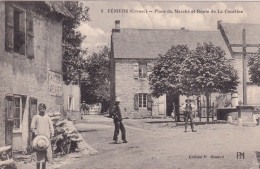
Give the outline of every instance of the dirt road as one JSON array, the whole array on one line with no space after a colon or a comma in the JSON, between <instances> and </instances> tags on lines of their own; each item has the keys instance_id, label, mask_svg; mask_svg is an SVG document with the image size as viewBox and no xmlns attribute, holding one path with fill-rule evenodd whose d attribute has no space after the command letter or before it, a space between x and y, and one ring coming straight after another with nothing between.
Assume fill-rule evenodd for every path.
<instances>
[{"instance_id":1,"label":"dirt road","mask_svg":"<svg viewBox=\"0 0 260 169\"><path fill-rule=\"evenodd\" d=\"M198 131L197 133L188 132L184 134L184 126L175 126L173 122L162 123L146 123L157 120L150 119L142 120L124 119L124 123L127 131L128 144L112 144L113 129L113 124L112 119L100 116L88 116L85 120L76 126L80 131L86 142L100 152L96 155L75 159L64 165L59 168L70 169L151 169L196 168L259 168L259 165L256 156L260 154L260 127L239 127L229 124L222 124L200 125L196 126ZM166 119L164 121L170 121Z\"/></svg>"}]
</instances>

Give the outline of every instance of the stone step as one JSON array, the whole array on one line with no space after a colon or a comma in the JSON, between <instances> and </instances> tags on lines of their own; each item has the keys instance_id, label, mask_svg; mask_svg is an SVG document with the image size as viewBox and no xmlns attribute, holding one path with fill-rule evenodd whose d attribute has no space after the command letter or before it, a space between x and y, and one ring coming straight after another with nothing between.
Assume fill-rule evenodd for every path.
<instances>
[{"instance_id":1,"label":"stone step","mask_svg":"<svg viewBox=\"0 0 260 169\"><path fill-rule=\"evenodd\" d=\"M257 123L255 122L242 122L242 126L249 127L253 127L257 126Z\"/></svg>"}]
</instances>

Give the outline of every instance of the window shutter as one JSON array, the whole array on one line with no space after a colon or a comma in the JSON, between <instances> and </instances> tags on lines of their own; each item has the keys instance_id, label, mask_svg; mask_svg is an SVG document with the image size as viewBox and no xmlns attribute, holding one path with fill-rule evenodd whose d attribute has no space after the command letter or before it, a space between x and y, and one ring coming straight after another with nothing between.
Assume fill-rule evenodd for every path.
<instances>
[{"instance_id":1,"label":"window shutter","mask_svg":"<svg viewBox=\"0 0 260 169\"><path fill-rule=\"evenodd\" d=\"M11 51L13 51L14 45L14 28L13 11L13 7L11 6L6 5L5 8L5 16L6 14L5 19L5 46L6 50Z\"/></svg>"},{"instance_id":2,"label":"window shutter","mask_svg":"<svg viewBox=\"0 0 260 169\"><path fill-rule=\"evenodd\" d=\"M25 17L25 12L22 12L20 15L20 20L19 25L20 23L19 28L19 42L21 43L20 54L25 55L25 37L26 39L25 34L25 26L26 22Z\"/></svg>"},{"instance_id":3,"label":"window shutter","mask_svg":"<svg viewBox=\"0 0 260 169\"><path fill-rule=\"evenodd\" d=\"M138 63L134 63L134 77L136 80L139 76L139 74Z\"/></svg>"},{"instance_id":4,"label":"window shutter","mask_svg":"<svg viewBox=\"0 0 260 169\"><path fill-rule=\"evenodd\" d=\"M5 118L6 116L5 121L5 138L1 138L4 139L5 139L5 145L13 145L13 124L14 126L13 121L13 97L9 95L10 96L6 96L5 101Z\"/></svg>"},{"instance_id":5,"label":"window shutter","mask_svg":"<svg viewBox=\"0 0 260 169\"><path fill-rule=\"evenodd\" d=\"M152 110L152 99L151 94L147 94L147 108L148 110Z\"/></svg>"},{"instance_id":6,"label":"window shutter","mask_svg":"<svg viewBox=\"0 0 260 169\"><path fill-rule=\"evenodd\" d=\"M31 59L35 58L34 57L34 35L33 22L33 18L32 14L28 12L27 14L26 21L26 37L27 35L26 47L27 57Z\"/></svg>"},{"instance_id":7,"label":"window shutter","mask_svg":"<svg viewBox=\"0 0 260 169\"><path fill-rule=\"evenodd\" d=\"M5 105L6 119L14 120L13 119L13 96L9 96L11 95L7 96L6 97L5 101Z\"/></svg>"},{"instance_id":8,"label":"window shutter","mask_svg":"<svg viewBox=\"0 0 260 169\"><path fill-rule=\"evenodd\" d=\"M136 110L140 109L139 108L138 95L139 94L135 94L134 97L134 109Z\"/></svg>"},{"instance_id":9,"label":"window shutter","mask_svg":"<svg viewBox=\"0 0 260 169\"><path fill-rule=\"evenodd\" d=\"M147 63L147 74L148 80L150 75L152 72L153 68L153 64L151 63Z\"/></svg>"}]
</instances>

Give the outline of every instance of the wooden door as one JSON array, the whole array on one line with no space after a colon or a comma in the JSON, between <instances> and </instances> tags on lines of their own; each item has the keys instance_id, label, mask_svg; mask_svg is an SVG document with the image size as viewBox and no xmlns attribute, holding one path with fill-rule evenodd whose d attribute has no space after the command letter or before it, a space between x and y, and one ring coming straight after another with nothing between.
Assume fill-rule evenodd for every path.
<instances>
[{"instance_id":1,"label":"wooden door","mask_svg":"<svg viewBox=\"0 0 260 169\"><path fill-rule=\"evenodd\" d=\"M5 101L5 145L13 145L13 123L14 125L13 120L13 97L11 96L6 96Z\"/></svg>"},{"instance_id":2,"label":"wooden door","mask_svg":"<svg viewBox=\"0 0 260 169\"><path fill-rule=\"evenodd\" d=\"M28 122L29 130L28 145L28 153L31 153L32 147L32 141L34 138L35 137L33 133L32 133L30 128L31 124L31 123L33 116L37 114L37 101L39 101L35 98L30 98L29 101L29 118Z\"/></svg>"}]
</instances>

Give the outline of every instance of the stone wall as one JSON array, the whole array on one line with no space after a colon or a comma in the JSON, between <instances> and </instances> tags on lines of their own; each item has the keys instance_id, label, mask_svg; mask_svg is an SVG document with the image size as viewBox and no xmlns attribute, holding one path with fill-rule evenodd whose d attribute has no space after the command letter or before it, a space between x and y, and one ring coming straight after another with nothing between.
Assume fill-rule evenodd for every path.
<instances>
[{"instance_id":1,"label":"stone wall","mask_svg":"<svg viewBox=\"0 0 260 169\"><path fill-rule=\"evenodd\" d=\"M147 78L145 79L135 79L134 76L134 64L139 62L138 61L140 60L130 59L116 59L115 62L115 93L118 98L119 96L122 101L121 102L121 110L124 117L135 118L139 118L144 117L151 116L151 112L146 109L144 109L134 110L134 95L138 93L151 93L150 89L149 88L149 82ZM152 60L147 60L148 63L152 63Z\"/></svg>"},{"instance_id":2,"label":"stone wall","mask_svg":"<svg viewBox=\"0 0 260 169\"><path fill-rule=\"evenodd\" d=\"M32 59L27 58L26 56L15 53L5 51L5 43L0 43L0 113L0 133L2 138L5 138L5 124L4 126L5 118L4 102L6 94L14 94L26 96L28 98L33 97L38 99L38 103L45 103L47 107L47 112L59 111L63 109L63 96L51 96L48 90L49 85L48 78L48 72L51 70L60 73L62 72L62 43L61 39L62 35L62 23L51 20L52 19L45 18L35 14L33 19L34 23L34 53L35 57ZM0 2L0 22L5 23L5 7L4 2ZM5 42L5 24L0 25L0 42ZM18 138L14 144L14 148L19 150L21 145ZM5 139L0 139L0 146L5 145ZM18 134L21 139L22 132ZM23 130L27 127L24 125ZM27 116L22 118L28 118Z\"/></svg>"}]
</instances>

